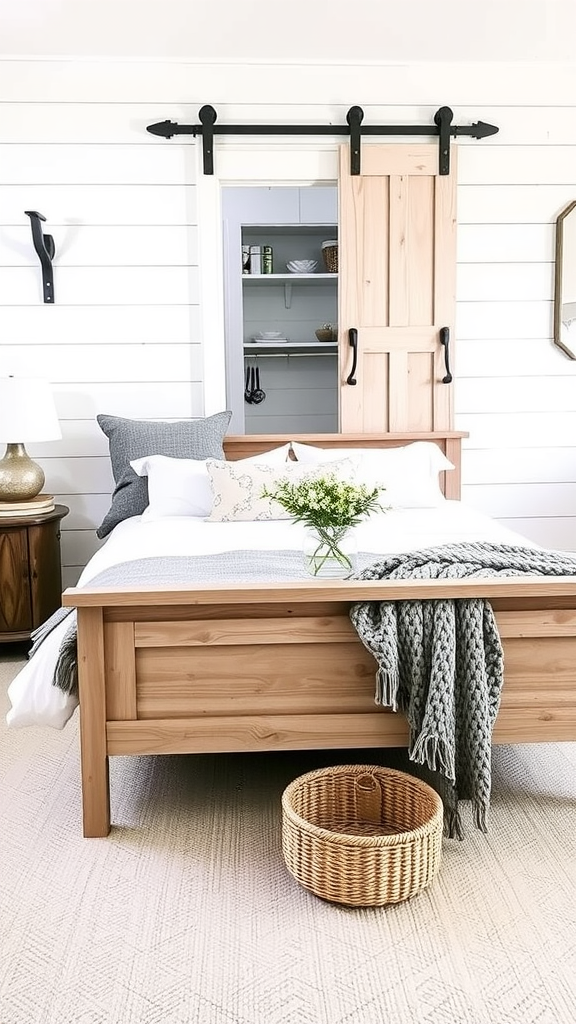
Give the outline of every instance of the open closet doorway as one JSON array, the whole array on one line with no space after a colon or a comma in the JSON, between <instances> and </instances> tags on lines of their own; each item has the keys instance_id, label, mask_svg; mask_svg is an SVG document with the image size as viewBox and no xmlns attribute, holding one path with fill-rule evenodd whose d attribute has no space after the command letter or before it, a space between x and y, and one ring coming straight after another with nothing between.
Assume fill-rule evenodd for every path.
<instances>
[{"instance_id":1,"label":"open closet doorway","mask_svg":"<svg viewBox=\"0 0 576 1024\"><path fill-rule=\"evenodd\" d=\"M338 301L337 248L338 197L335 185L322 187L226 186L221 189L227 406L232 410L231 432L253 434L338 432L338 365L337 320Z\"/></svg>"}]
</instances>

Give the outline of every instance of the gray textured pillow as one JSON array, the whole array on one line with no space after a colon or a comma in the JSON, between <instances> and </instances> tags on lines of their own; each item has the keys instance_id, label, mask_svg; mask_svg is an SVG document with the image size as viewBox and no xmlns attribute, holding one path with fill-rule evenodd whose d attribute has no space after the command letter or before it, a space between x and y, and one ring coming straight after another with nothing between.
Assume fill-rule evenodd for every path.
<instances>
[{"instance_id":1,"label":"gray textured pillow","mask_svg":"<svg viewBox=\"0 0 576 1024\"><path fill-rule=\"evenodd\" d=\"M96 532L100 539L106 537L117 524L127 518L142 513L148 504L148 486L146 477L139 477L130 466L131 461L151 455L163 455L168 457L191 459L224 458L223 441L231 416L231 411L224 411L202 419L173 422L132 420L115 416L101 414L96 417L99 426L108 438L111 463L116 486L112 495L111 507Z\"/></svg>"}]
</instances>

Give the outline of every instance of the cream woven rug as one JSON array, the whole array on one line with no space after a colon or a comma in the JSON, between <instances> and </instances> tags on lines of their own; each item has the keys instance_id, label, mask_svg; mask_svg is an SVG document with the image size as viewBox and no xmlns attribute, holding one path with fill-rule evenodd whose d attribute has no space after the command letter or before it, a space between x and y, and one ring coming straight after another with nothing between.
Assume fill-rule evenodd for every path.
<instances>
[{"instance_id":1,"label":"cream woven rug","mask_svg":"<svg viewBox=\"0 0 576 1024\"><path fill-rule=\"evenodd\" d=\"M489 835L478 834L466 820L465 842L444 841L442 869L432 887L407 903L384 909L345 909L317 900L288 876L280 851L280 796L288 781L310 768L346 761L394 763L390 752L234 755L111 759L114 830L107 840L85 840L81 837L77 715L61 733L46 729L7 730L2 713L0 833L0 1024L382 1024L574 1024L576 1015L576 744L497 748L494 755L494 791ZM21 661L0 652L2 694Z\"/></svg>"}]
</instances>

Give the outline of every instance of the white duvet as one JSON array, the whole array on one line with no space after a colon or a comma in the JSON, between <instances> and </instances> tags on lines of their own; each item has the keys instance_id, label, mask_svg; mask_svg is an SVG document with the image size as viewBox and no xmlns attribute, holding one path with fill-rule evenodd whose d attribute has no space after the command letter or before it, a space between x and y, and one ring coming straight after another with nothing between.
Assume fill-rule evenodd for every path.
<instances>
[{"instance_id":1,"label":"white duvet","mask_svg":"<svg viewBox=\"0 0 576 1024\"><path fill-rule=\"evenodd\" d=\"M120 523L89 562L79 578L78 586L84 586L103 570L120 563L145 557L205 554L244 549L302 549L303 526L287 520L248 522L207 522L202 518L178 517L149 520L137 516ZM446 501L436 507L396 510L372 517L357 528L358 550L380 554L394 553L448 543L482 541L533 546L525 538L457 501ZM60 642L70 622L69 618L56 627L11 683L8 692L11 708L7 716L9 726L47 725L61 729L71 716L78 702L51 684Z\"/></svg>"}]
</instances>

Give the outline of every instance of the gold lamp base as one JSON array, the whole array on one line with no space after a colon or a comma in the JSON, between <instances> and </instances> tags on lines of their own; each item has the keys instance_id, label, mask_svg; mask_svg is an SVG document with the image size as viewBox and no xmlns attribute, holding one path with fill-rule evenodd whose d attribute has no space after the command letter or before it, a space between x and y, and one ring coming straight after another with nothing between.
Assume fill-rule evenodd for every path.
<instances>
[{"instance_id":1,"label":"gold lamp base","mask_svg":"<svg viewBox=\"0 0 576 1024\"><path fill-rule=\"evenodd\" d=\"M41 491L45 481L45 475L41 467L29 457L23 443L8 443L4 457L0 462L0 501L5 502L25 501L35 497Z\"/></svg>"}]
</instances>

